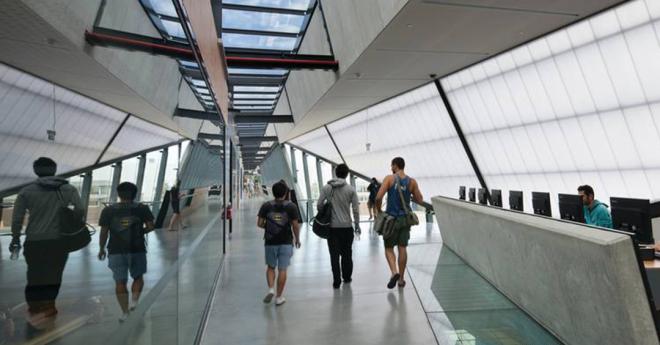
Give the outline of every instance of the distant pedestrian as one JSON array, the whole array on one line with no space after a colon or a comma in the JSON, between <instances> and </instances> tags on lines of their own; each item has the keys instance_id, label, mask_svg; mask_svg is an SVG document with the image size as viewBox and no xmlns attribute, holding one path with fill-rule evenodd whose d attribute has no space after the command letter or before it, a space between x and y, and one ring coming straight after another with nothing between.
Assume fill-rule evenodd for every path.
<instances>
[{"instance_id":1,"label":"distant pedestrian","mask_svg":"<svg viewBox=\"0 0 660 345\"><path fill-rule=\"evenodd\" d=\"M333 288L339 288L343 279L344 283L350 283L352 280L353 264L352 257L352 245L354 237L354 231L360 234L359 219L359 202L357 194L354 188L345 181L349 173L349 167L345 164L341 164L336 167L335 172L336 178L329 181L321 190L317 205L319 210L327 200L331 202L332 208L330 228L327 240L331 261L331 265L333 276ZM351 222L351 209L353 215L353 219Z\"/></svg>"},{"instance_id":2,"label":"distant pedestrian","mask_svg":"<svg viewBox=\"0 0 660 345\"><path fill-rule=\"evenodd\" d=\"M128 313L136 308L144 286L143 276L147 270L147 265L145 235L154 230L154 217L148 206L135 202L138 191L137 186L129 182L123 182L117 186L117 192L120 199L119 203L104 208L101 214L99 222L101 228L98 258L103 261L108 256L108 267L112 270L115 287L116 297L122 311L119 321L124 322L128 316ZM127 286L129 272L133 282L131 288L132 298L129 306L129 294ZM106 242L108 252L106 254Z\"/></svg>"},{"instance_id":3,"label":"distant pedestrian","mask_svg":"<svg viewBox=\"0 0 660 345\"><path fill-rule=\"evenodd\" d=\"M380 187L380 183L378 181L374 176L371 180L370 184L368 185L367 190L369 193L367 207L368 205L369 215L369 220L373 219L377 213L376 209L375 208L375 202L376 196Z\"/></svg>"},{"instance_id":4,"label":"distant pedestrian","mask_svg":"<svg viewBox=\"0 0 660 345\"><path fill-rule=\"evenodd\" d=\"M170 222L169 231L174 231L182 229L186 227L184 224L183 217L181 214L180 209L181 197L185 196L185 194L181 193L179 189L180 187L181 181L178 181L177 184L172 187L170 191L170 196L172 211L172 216Z\"/></svg>"},{"instance_id":5,"label":"distant pedestrian","mask_svg":"<svg viewBox=\"0 0 660 345\"><path fill-rule=\"evenodd\" d=\"M387 193L387 208L385 212L395 218L394 233L391 237L384 239L385 251L386 258L391 272L391 277L387 285L388 288L393 289L398 282L399 287L404 287L406 283L405 278L405 273L407 262L407 248L410 236L411 224L408 223L407 216L407 210L410 210L410 205L411 199L418 203L423 203L423 198L418 184L416 180L406 175L404 171L405 165L404 158L397 157L392 160L391 164L392 174L384 178L383 183L376 197L376 209L380 211L384 195ZM397 267L397 258L394 252L394 247L398 247L398 270ZM396 188L400 187L401 192ZM402 193L404 200L401 200Z\"/></svg>"},{"instance_id":6,"label":"distant pedestrian","mask_svg":"<svg viewBox=\"0 0 660 345\"><path fill-rule=\"evenodd\" d=\"M272 190L274 199L263 204L258 212L257 227L264 229L266 272L268 291L263 300L264 303L270 303L275 295L275 303L278 307L286 302L283 294L287 278L287 271L293 252L293 247L300 248L300 218L296 205L285 199L288 189L284 183L278 182L273 185ZM277 269L277 289L275 289L276 271Z\"/></svg>"}]
</instances>

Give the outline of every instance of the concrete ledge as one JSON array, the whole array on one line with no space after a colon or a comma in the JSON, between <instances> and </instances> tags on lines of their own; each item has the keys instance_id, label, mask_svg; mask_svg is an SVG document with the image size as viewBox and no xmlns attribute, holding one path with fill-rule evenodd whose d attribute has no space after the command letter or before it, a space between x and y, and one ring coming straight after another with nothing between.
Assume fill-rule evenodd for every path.
<instances>
[{"instance_id":1,"label":"concrete ledge","mask_svg":"<svg viewBox=\"0 0 660 345\"><path fill-rule=\"evenodd\" d=\"M659 344L653 320L630 238L625 235L561 221L466 202L442 197L433 197L433 205L444 243L453 250L504 294L566 344Z\"/></svg>"}]
</instances>

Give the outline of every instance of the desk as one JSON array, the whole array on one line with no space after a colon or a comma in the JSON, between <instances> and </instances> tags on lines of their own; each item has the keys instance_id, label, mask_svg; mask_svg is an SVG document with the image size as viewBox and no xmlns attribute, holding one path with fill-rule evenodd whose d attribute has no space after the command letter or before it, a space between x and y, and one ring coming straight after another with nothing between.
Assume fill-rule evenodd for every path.
<instances>
[{"instance_id":1,"label":"desk","mask_svg":"<svg viewBox=\"0 0 660 345\"><path fill-rule=\"evenodd\" d=\"M660 260L656 259L654 260L650 260L644 261L644 267L645 267L649 283L655 302L656 310L660 310Z\"/></svg>"}]
</instances>

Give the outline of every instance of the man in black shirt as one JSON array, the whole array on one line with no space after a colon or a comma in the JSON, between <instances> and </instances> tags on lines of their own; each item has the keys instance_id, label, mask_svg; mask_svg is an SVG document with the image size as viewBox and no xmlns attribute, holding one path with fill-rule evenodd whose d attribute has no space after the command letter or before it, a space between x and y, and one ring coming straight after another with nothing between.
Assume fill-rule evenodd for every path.
<instances>
[{"instance_id":1,"label":"man in black shirt","mask_svg":"<svg viewBox=\"0 0 660 345\"><path fill-rule=\"evenodd\" d=\"M123 313L118 321L122 322L126 320L129 310L135 309L144 285L143 276L146 272L147 268L145 234L154 229L154 217L148 206L134 202L138 191L137 186L127 181L118 185L117 190L120 199L120 203L109 206L102 210L99 222L101 226L99 260L104 260L108 255L108 267L112 270L114 279L116 283L116 291L117 299ZM131 289L132 293L131 304L129 308L127 284L129 270L133 281ZM109 235L109 241L107 248L109 253L107 256L105 248Z\"/></svg>"},{"instance_id":2,"label":"man in black shirt","mask_svg":"<svg viewBox=\"0 0 660 345\"><path fill-rule=\"evenodd\" d=\"M265 230L264 236L265 244L265 259L267 267L266 275L269 291L264 299L264 303L270 303L275 293L274 287L275 283L275 270L277 267L278 275L277 284L276 305L280 307L286 300L282 295L286 283L287 275L287 271L293 251L293 244L295 243L296 248L300 248L299 233L300 229L299 216L297 208L292 202L285 200L288 190L285 184L278 182L273 185L272 189L275 200L264 203L259 210L257 222L257 226Z\"/></svg>"}]
</instances>

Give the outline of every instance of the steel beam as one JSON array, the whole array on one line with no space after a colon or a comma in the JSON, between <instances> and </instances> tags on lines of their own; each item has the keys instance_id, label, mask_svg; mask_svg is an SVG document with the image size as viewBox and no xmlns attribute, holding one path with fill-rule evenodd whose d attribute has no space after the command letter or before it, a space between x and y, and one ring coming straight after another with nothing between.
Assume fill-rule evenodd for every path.
<instances>
[{"instance_id":1,"label":"steel beam","mask_svg":"<svg viewBox=\"0 0 660 345\"><path fill-rule=\"evenodd\" d=\"M234 123L290 123L294 123L294 118L290 115L235 115L234 118Z\"/></svg>"},{"instance_id":2,"label":"steel beam","mask_svg":"<svg viewBox=\"0 0 660 345\"><path fill-rule=\"evenodd\" d=\"M204 133L200 133L202 132L198 133L198 139L218 140L224 140L224 136L222 134Z\"/></svg>"},{"instance_id":3,"label":"steel beam","mask_svg":"<svg viewBox=\"0 0 660 345\"><path fill-rule=\"evenodd\" d=\"M239 137L239 141L241 144L248 143L254 143L269 142L273 141L276 142L280 139L276 136L259 136L257 137Z\"/></svg>"},{"instance_id":4,"label":"steel beam","mask_svg":"<svg viewBox=\"0 0 660 345\"><path fill-rule=\"evenodd\" d=\"M136 198L136 201L141 201L141 197L143 184L144 180L144 175L146 167L146 154L141 154L143 155L138 156L138 168L136 184L138 191Z\"/></svg>"},{"instance_id":5,"label":"steel beam","mask_svg":"<svg viewBox=\"0 0 660 345\"><path fill-rule=\"evenodd\" d=\"M190 109L176 108L174 114L175 117L189 118L194 119L213 121L218 121L222 119L220 115L215 112L211 112L199 111Z\"/></svg>"}]
</instances>

